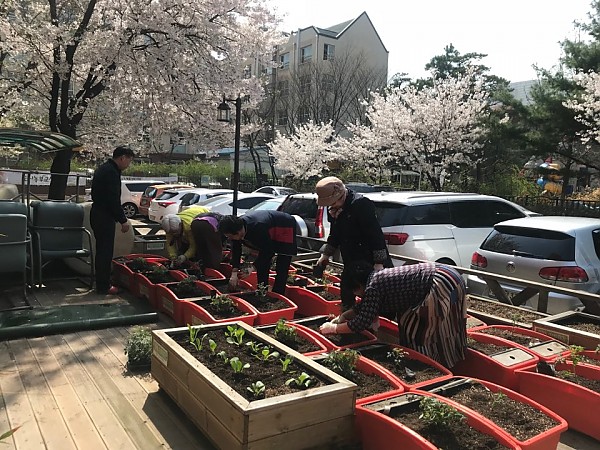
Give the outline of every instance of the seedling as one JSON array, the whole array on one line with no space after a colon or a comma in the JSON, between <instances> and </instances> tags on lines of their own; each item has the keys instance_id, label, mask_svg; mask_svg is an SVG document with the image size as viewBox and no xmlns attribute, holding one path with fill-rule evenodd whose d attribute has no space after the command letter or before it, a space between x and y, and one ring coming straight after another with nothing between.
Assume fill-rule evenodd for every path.
<instances>
[{"instance_id":1,"label":"seedling","mask_svg":"<svg viewBox=\"0 0 600 450\"><path fill-rule=\"evenodd\" d=\"M192 327L192 326L188 324L189 338L189 340L190 344L196 348L196 350L201 351L203 347L203 343L204 339L208 336L208 334L204 334L201 339L197 336L200 330L199 328Z\"/></svg>"},{"instance_id":2,"label":"seedling","mask_svg":"<svg viewBox=\"0 0 600 450\"><path fill-rule=\"evenodd\" d=\"M282 365L282 372L287 372L289 365L293 362L294 358L292 355L287 354L285 358L284 359L280 359L280 361Z\"/></svg>"},{"instance_id":3,"label":"seedling","mask_svg":"<svg viewBox=\"0 0 600 450\"><path fill-rule=\"evenodd\" d=\"M224 313L230 312L235 310L235 302L228 296L224 294L220 294L212 297L210 303L217 311Z\"/></svg>"},{"instance_id":4,"label":"seedling","mask_svg":"<svg viewBox=\"0 0 600 450\"><path fill-rule=\"evenodd\" d=\"M263 346L261 343L253 341L248 341L247 343L246 341L246 346L248 346L253 354L256 354L260 352Z\"/></svg>"},{"instance_id":5,"label":"seedling","mask_svg":"<svg viewBox=\"0 0 600 450\"><path fill-rule=\"evenodd\" d=\"M453 427L457 424L465 421L466 417L454 408L448 404L431 397L423 397L420 402L419 407L421 411L419 418L429 425L439 428L451 429Z\"/></svg>"},{"instance_id":6,"label":"seedling","mask_svg":"<svg viewBox=\"0 0 600 450\"><path fill-rule=\"evenodd\" d=\"M217 346L216 342L212 339L209 339L208 344L209 345L209 349L212 355L215 355L216 350Z\"/></svg>"},{"instance_id":7,"label":"seedling","mask_svg":"<svg viewBox=\"0 0 600 450\"><path fill-rule=\"evenodd\" d=\"M496 405L501 405L508 399L507 395L500 391L498 391L492 395L492 399L491 410L492 408L493 410Z\"/></svg>"},{"instance_id":8,"label":"seedling","mask_svg":"<svg viewBox=\"0 0 600 450\"><path fill-rule=\"evenodd\" d=\"M276 339L282 342L295 343L297 339L297 330L292 326L286 324L284 319L279 319L277 323L274 331L274 335Z\"/></svg>"},{"instance_id":9,"label":"seedling","mask_svg":"<svg viewBox=\"0 0 600 450\"><path fill-rule=\"evenodd\" d=\"M184 295L189 294L193 294L196 290L196 284L197 278L194 276L190 276L185 278L177 283L177 292Z\"/></svg>"},{"instance_id":10,"label":"seedling","mask_svg":"<svg viewBox=\"0 0 600 450\"><path fill-rule=\"evenodd\" d=\"M247 387L247 390L252 393L253 397L257 399L262 398L264 397L265 393L265 386L263 382L259 380L251 384L251 386Z\"/></svg>"},{"instance_id":11,"label":"seedling","mask_svg":"<svg viewBox=\"0 0 600 450\"><path fill-rule=\"evenodd\" d=\"M244 370L249 368L251 364L247 363L243 363L238 357L234 357L229 360L230 365L233 370L234 374L239 374L243 373Z\"/></svg>"},{"instance_id":12,"label":"seedling","mask_svg":"<svg viewBox=\"0 0 600 450\"><path fill-rule=\"evenodd\" d=\"M227 364L229 361L229 357L228 359L227 355L225 351L221 351L217 353L216 356L222 359L225 364Z\"/></svg>"},{"instance_id":13,"label":"seedling","mask_svg":"<svg viewBox=\"0 0 600 450\"><path fill-rule=\"evenodd\" d=\"M268 302L269 301L268 292L268 285L266 285L262 283L259 283L256 290L256 295L259 300L264 302Z\"/></svg>"},{"instance_id":14,"label":"seedling","mask_svg":"<svg viewBox=\"0 0 600 450\"><path fill-rule=\"evenodd\" d=\"M280 355L277 351L271 352L271 348L268 346L264 346L259 352L255 354L256 358L263 362L268 362L268 361L277 359Z\"/></svg>"},{"instance_id":15,"label":"seedling","mask_svg":"<svg viewBox=\"0 0 600 450\"><path fill-rule=\"evenodd\" d=\"M324 362L326 366L327 366L340 375L347 378L352 378L356 364L360 356L359 353L351 349L347 349L343 350L337 350L330 353L328 355Z\"/></svg>"},{"instance_id":16,"label":"seedling","mask_svg":"<svg viewBox=\"0 0 600 450\"><path fill-rule=\"evenodd\" d=\"M570 353L567 357L563 356L557 358L556 362L564 363L569 359L572 363L573 370L572 371L575 375L577 365L583 361L585 357L581 353L586 349L581 346L571 345L570 348Z\"/></svg>"},{"instance_id":17,"label":"seedling","mask_svg":"<svg viewBox=\"0 0 600 450\"><path fill-rule=\"evenodd\" d=\"M245 334L245 329L241 328L236 325L228 325L225 334L227 343L238 346L241 346L243 343L243 337Z\"/></svg>"},{"instance_id":18,"label":"seedling","mask_svg":"<svg viewBox=\"0 0 600 450\"><path fill-rule=\"evenodd\" d=\"M285 384L289 386L293 385L301 389L306 389L315 384L315 380L311 376L304 372L303 372L297 377L288 379Z\"/></svg>"},{"instance_id":19,"label":"seedling","mask_svg":"<svg viewBox=\"0 0 600 450\"><path fill-rule=\"evenodd\" d=\"M395 347L391 351L387 353L387 358L391 360L397 369L402 370L406 364L406 360L410 354L401 348Z\"/></svg>"}]
</instances>

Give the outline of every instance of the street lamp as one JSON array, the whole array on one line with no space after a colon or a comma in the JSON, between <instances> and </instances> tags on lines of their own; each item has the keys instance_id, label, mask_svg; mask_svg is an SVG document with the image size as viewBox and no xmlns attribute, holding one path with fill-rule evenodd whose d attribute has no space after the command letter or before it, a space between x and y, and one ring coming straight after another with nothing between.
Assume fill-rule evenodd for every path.
<instances>
[{"instance_id":1,"label":"street lamp","mask_svg":"<svg viewBox=\"0 0 600 450\"><path fill-rule=\"evenodd\" d=\"M242 101L240 95L235 99L227 98L223 95L223 100L217 109L218 113L217 120L223 122L230 122L230 117L231 109L227 103L228 102L235 103L235 134L234 157L234 165L232 185L233 195L233 215L237 217L237 207L239 184L239 177L240 142L241 112L241 105Z\"/></svg>"}]
</instances>

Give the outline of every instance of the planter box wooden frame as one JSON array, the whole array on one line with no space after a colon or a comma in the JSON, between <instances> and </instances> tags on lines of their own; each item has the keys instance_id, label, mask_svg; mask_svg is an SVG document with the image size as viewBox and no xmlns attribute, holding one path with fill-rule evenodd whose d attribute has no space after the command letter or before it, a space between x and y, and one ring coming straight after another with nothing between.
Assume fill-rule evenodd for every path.
<instances>
[{"instance_id":1,"label":"planter box wooden frame","mask_svg":"<svg viewBox=\"0 0 600 450\"><path fill-rule=\"evenodd\" d=\"M567 324L560 324L569 319L581 317L586 321L594 323L600 323L600 317L582 312L569 311L534 321L533 329L559 340L568 345L577 345L594 351L600 343L600 335L572 328Z\"/></svg>"},{"instance_id":2,"label":"planter box wooden frame","mask_svg":"<svg viewBox=\"0 0 600 450\"><path fill-rule=\"evenodd\" d=\"M319 446L327 447L349 441L353 435L353 428L356 385L244 323L237 322L247 333L259 339L284 354L292 354L297 362L333 383L329 385L317 387L271 398L249 401L224 382L193 356L186 351L168 335L174 332L188 332L186 327L153 331L152 374L159 384L207 437L220 449L239 450L284 448L288 450ZM221 324L200 326L201 332L224 328Z\"/></svg>"},{"instance_id":3,"label":"planter box wooden frame","mask_svg":"<svg viewBox=\"0 0 600 450\"><path fill-rule=\"evenodd\" d=\"M509 318L499 316L478 310L474 306L467 309L468 314L479 319L488 325L512 325L530 329L533 329L533 322L529 323L523 322L515 322ZM474 298L479 302L495 304L495 306L500 305L504 307L509 311L524 312L530 313L534 315L539 315L541 320L542 319L549 316L547 314L511 305L501 303L501 302L490 300L479 297L470 296L470 298Z\"/></svg>"}]
</instances>

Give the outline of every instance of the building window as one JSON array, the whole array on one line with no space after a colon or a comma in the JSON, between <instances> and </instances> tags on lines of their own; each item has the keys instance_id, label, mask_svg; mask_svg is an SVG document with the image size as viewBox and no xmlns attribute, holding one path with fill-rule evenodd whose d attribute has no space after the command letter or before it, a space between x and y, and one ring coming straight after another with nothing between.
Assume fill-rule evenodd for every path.
<instances>
[{"instance_id":1,"label":"building window","mask_svg":"<svg viewBox=\"0 0 600 450\"><path fill-rule=\"evenodd\" d=\"M280 55L279 60L280 58L280 68L285 69L289 68L289 57L290 57L289 53L285 53L285 54Z\"/></svg>"},{"instance_id":2,"label":"building window","mask_svg":"<svg viewBox=\"0 0 600 450\"><path fill-rule=\"evenodd\" d=\"M312 57L312 45L310 45L305 47L301 48L300 53L300 61L301 63L305 63L311 61Z\"/></svg>"},{"instance_id":3,"label":"building window","mask_svg":"<svg viewBox=\"0 0 600 450\"><path fill-rule=\"evenodd\" d=\"M287 125L288 123L288 118L287 111L285 110L279 110L278 113L278 117L277 124L281 126L283 125Z\"/></svg>"},{"instance_id":4,"label":"building window","mask_svg":"<svg viewBox=\"0 0 600 450\"><path fill-rule=\"evenodd\" d=\"M245 66L243 76L244 79L250 79L252 74L251 70L251 66L250 65L246 65L248 66Z\"/></svg>"},{"instance_id":5,"label":"building window","mask_svg":"<svg viewBox=\"0 0 600 450\"><path fill-rule=\"evenodd\" d=\"M289 80L283 80L278 82L278 90L281 97L285 97L289 95Z\"/></svg>"},{"instance_id":6,"label":"building window","mask_svg":"<svg viewBox=\"0 0 600 450\"><path fill-rule=\"evenodd\" d=\"M330 44L324 44L323 60L328 60L332 61L334 60L335 52L335 46Z\"/></svg>"}]
</instances>

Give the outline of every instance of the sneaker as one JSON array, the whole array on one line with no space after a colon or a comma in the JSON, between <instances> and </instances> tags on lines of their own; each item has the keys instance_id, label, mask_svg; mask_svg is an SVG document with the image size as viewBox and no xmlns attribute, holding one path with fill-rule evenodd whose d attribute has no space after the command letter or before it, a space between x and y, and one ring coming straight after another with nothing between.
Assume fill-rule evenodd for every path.
<instances>
[{"instance_id":1,"label":"sneaker","mask_svg":"<svg viewBox=\"0 0 600 450\"><path fill-rule=\"evenodd\" d=\"M108 294L111 295L117 295L120 291L118 287L116 286L111 286L108 290Z\"/></svg>"}]
</instances>

